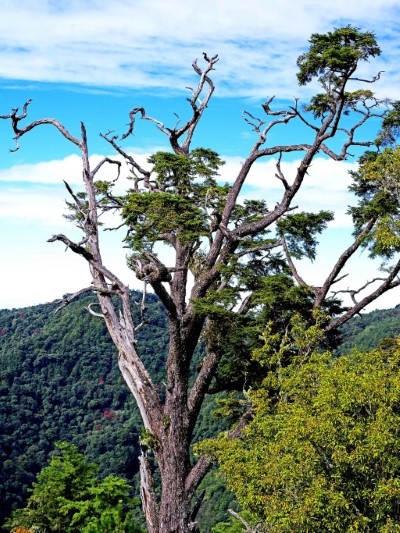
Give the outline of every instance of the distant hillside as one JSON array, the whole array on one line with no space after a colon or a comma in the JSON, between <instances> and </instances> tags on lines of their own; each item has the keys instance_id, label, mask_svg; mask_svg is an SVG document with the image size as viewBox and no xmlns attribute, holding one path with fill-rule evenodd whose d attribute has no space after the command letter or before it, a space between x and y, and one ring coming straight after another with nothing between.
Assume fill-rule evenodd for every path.
<instances>
[{"instance_id":1,"label":"distant hillside","mask_svg":"<svg viewBox=\"0 0 400 533\"><path fill-rule=\"evenodd\" d=\"M137 487L137 472L138 440L142 425L137 409L118 369L116 351L101 319L91 316L86 309L89 303L95 301L95 296L84 296L55 314L56 303L11 310L0 310L0 525L15 506L21 506L37 473L46 463L49 452L53 450L55 441L63 440L76 444L89 460L100 465L100 475L116 474L124 476ZM400 305L393 309L373 312L354 319L343 327L343 342L339 350L342 354L354 347L365 349L376 346L383 338L400 335ZM152 375L157 388L163 391L163 364L167 348L167 324L162 307L154 295L147 295L149 324L140 330L139 344L142 356ZM204 506L199 517L203 521L202 532L210 531L210 526L225 519L227 507L232 505L232 497L218 480L211 475L202 484L207 490ZM196 434L196 438L211 437L225 428L220 421L209 416L215 402L211 398L205 405ZM141 300L141 293L133 293L133 300Z\"/></svg>"},{"instance_id":2,"label":"distant hillside","mask_svg":"<svg viewBox=\"0 0 400 533\"><path fill-rule=\"evenodd\" d=\"M118 369L116 351L102 320L89 314L85 307L96 300L96 296L84 296L55 314L56 303L11 310L0 310L0 526L13 508L21 506L36 475L46 463L55 441L64 440L77 445L88 461L98 464L100 476L114 474L126 477L137 490L138 456L139 452L138 441L142 423L134 401ZM154 295L148 294L147 301L149 323L139 331L139 344L142 357L153 378L155 385L162 393L164 385L164 362L167 349L167 323L162 307ZM211 477L204 481L207 492L202 513L204 523L213 525L226 517L226 511L232 500L222 484ZM210 437L224 429L220 421L214 420L202 416L195 436ZM204 411L213 411L211 398L204 406ZM133 293L133 300L140 301L141 293ZM210 531L205 525L201 531Z\"/></svg>"},{"instance_id":3,"label":"distant hillside","mask_svg":"<svg viewBox=\"0 0 400 533\"><path fill-rule=\"evenodd\" d=\"M355 317L342 327L343 340L337 352L343 354L354 348L361 350L365 350L376 347L384 338L388 338L395 337L400 335L400 304L391 309L381 310L377 310Z\"/></svg>"},{"instance_id":4,"label":"distant hillside","mask_svg":"<svg viewBox=\"0 0 400 533\"><path fill-rule=\"evenodd\" d=\"M13 506L20 505L35 476L47 461L48 454L54 447L54 442L61 439L77 445L89 460L100 465L100 475L112 473L125 476L132 481L137 471L138 439L141 423L132 398L117 368L116 350L104 327L103 321L90 315L85 308L94 297L81 298L55 315L55 305L49 304L15 310L0 310L0 502L0 525ZM161 388L162 382L161 369L167 346L166 321L156 298L150 295L148 302L153 319L151 324L142 330L141 338L142 353Z\"/></svg>"}]
</instances>

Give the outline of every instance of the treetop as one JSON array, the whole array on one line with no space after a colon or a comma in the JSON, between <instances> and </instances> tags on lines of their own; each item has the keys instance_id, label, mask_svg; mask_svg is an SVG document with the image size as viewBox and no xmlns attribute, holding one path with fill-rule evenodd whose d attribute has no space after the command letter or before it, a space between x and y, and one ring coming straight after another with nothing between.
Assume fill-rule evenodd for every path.
<instances>
[{"instance_id":1,"label":"treetop","mask_svg":"<svg viewBox=\"0 0 400 533\"><path fill-rule=\"evenodd\" d=\"M329 32L325 34L315 33L311 35L309 51L299 56L297 62L297 66L301 69L297 75L299 85L305 85L312 81L314 77L319 76L320 81L330 84L336 85L339 80L347 80L354 72L360 60L367 61L371 57L379 56L381 52L380 48L377 43L373 32L361 32L359 28L349 25L342 28L335 28L333 32Z\"/></svg>"}]
</instances>

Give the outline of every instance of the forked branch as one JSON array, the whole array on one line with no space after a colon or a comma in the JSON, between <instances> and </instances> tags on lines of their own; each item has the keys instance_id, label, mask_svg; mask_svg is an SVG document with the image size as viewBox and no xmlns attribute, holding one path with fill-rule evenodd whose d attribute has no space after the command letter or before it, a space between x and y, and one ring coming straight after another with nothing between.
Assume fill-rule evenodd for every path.
<instances>
[{"instance_id":1,"label":"forked branch","mask_svg":"<svg viewBox=\"0 0 400 533\"><path fill-rule=\"evenodd\" d=\"M360 233L352 244L342 253L322 286L318 292L314 305L314 308L319 307L325 299L333 284L339 280L338 277L348 261L360 247L365 238L372 229L375 223L375 219L371 219Z\"/></svg>"},{"instance_id":2,"label":"forked branch","mask_svg":"<svg viewBox=\"0 0 400 533\"><path fill-rule=\"evenodd\" d=\"M143 107L137 107L131 110L129 114L130 121L128 125L128 130L121 136L121 140L125 139L134 132L134 127L137 113L141 115L141 119L149 121L155 124L158 129L168 137L172 148L176 154L184 155L188 154L195 129L214 91L214 85L209 75L218 60L218 55L209 57L203 52L203 57L206 62L206 66L203 70L199 67L197 59L193 62L192 67L200 79L197 86L192 92L192 97L187 99L192 107L192 115L186 123L179 128L180 118L172 129L165 126L164 123L148 115ZM111 139L104 136L113 146L118 137L116 135ZM180 144L179 140L186 133L185 139ZM206 93L201 101L200 98L206 88Z\"/></svg>"},{"instance_id":3,"label":"forked branch","mask_svg":"<svg viewBox=\"0 0 400 533\"><path fill-rule=\"evenodd\" d=\"M46 124L54 126L64 137L81 149L81 141L72 135L60 122L53 118L44 118L33 122L24 127L20 128L19 123L28 116L28 107L32 100L30 99L25 102L21 115L18 115L19 108L14 108L10 114L6 115L0 115L0 119L11 120L12 127L15 134L14 140L16 144L15 148L9 151L14 152L19 149L19 139L25 134L37 127Z\"/></svg>"},{"instance_id":4,"label":"forked branch","mask_svg":"<svg viewBox=\"0 0 400 533\"><path fill-rule=\"evenodd\" d=\"M342 315L339 317L331 321L325 329L326 332L336 329L358 313L370 303L376 300L380 296L386 292L396 287L400 286L400 280L398 276L400 272L400 262L399 260L388 276L377 288L377 289L366 296L361 301L357 302ZM353 291L353 303L355 294L358 293L370 285L371 281L356 291ZM373 281L378 281L382 278L378 278Z\"/></svg>"}]
</instances>

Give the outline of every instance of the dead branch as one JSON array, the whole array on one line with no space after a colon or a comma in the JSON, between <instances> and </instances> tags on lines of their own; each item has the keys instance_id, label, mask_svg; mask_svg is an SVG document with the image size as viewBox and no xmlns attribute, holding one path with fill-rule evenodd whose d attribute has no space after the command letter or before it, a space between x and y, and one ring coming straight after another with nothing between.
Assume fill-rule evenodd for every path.
<instances>
[{"instance_id":1,"label":"dead branch","mask_svg":"<svg viewBox=\"0 0 400 533\"><path fill-rule=\"evenodd\" d=\"M203 71L198 65L197 59L192 64L193 69L200 78L196 89L191 89L192 93L192 97L187 99L191 105L193 113L190 119L182 126L179 128L180 119L172 129L165 126L163 122L147 115L143 107L138 107L131 110L129 114L130 120L127 132L122 135L121 140L126 139L129 135L133 134L136 115L139 113L142 120L146 120L155 124L157 128L169 138L171 146L175 153L184 155L188 153L195 129L214 91L214 85L211 79L208 75L213 69L218 60L218 55L209 57L203 52L203 57L207 64ZM208 88L207 93L200 102L200 97L206 85ZM117 137L109 138L104 136L113 146ZM187 135L180 145L179 140L185 134Z\"/></svg>"},{"instance_id":2,"label":"dead branch","mask_svg":"<svg viewBox=\"0 0 400 533\"><path fill-rule=\"evenodd\" d=\"M242 115L246 123L248 123L259 136L258 147L265 143L267 135L272 128L279 124L287 124L291 120L296 117L296 113L290 110L286 110L272 111L270 108L270 104L274 97L272 97L265 102L262 106L267 115L272 116L279 116L283 118L273 120L266 125L264 129L262 128L266 123L265 121L257 117L246 111L243 112Z\"/></svg>"},{"instance_id":3,"label":"dead branch","mask_svg":"<svg viewBox=\"0 0 400 533\"><path fill-rule=\"evenodd\" d=\"M345 274L336 279L332 282L332 285L337 283L339 282L349 275L348 273Z\"/></svg>"},{"instance_id":4,"label":"dead branch","mask_svg":"<svg viewBox=\"0 0 400 533\"><path fill-rule=\"evenodd\" d=\"M389 290L398 286L400 286L400 280L398 277L400 270L400 260L399 260L387 278L381 283L377 289L365 297L359 302L347 310L344 314L330 322L325 329L326 332L336 329L362 310L370 303L376 300L380 296ZM367 283L369 284L373 282L372 281Z\"/></svg>"},{"instance_id":5,"label":"dead branch","mask_svg":"<svg viewBox=\"0 0 400 533\"><path fill-rule=\"evenodd\" d=\"M81 141L72 135L60 122L53 118L44 118L33 122L22 128L19 127L19 123L27 117L29 104L33 101L30 99L24 103L22 114L18 115L19 108L14 108L10 114L0 116L0 119L11 120L12 127L15 134L14 140L16 144L15 149L10 149L11 153L17 151L19 148L18 140L26 133L39 126L47 124L53 126L60 131L61 134L68 140L77 146L81 148Z\"/></svg>"},{"instance_id":6,"label":"dead branch","mask_svg":"<svg viewBox=\"0 0 400 533\"><path fill-rule=\"evenodd\" d=\"M375 223L375 219L370 219L355 240L341 255L335 264L332 270L326 279L323 285L318 292L315 299L314 308L319 307L325 299L332 285L344 277L338 278L340 273L343 269L347 262L359 248L367 235L372 229Z\"/></svg>"},{"instance_id":7,"label":"dead branch","mask_svg":"<svg viewBox=\"0 0 400 533\"><path fill-rule=\"evenodd\" d=\"M376 75L371 79L365 79L356 77L352 77L348 79L351 81L357 81L367 83L373 83L379 80L381 76L381 74L385 72L385 71L381 70L383 71L379 71L377 75Z\"/></svg>"},{"instance_id":8,"label":"dead branch","mask_svg":"<svg viewBox=\"0 0 400 533\"><path fill-rule=\"evenodd\" d=\"M245 528L245 532L248 533L261 533L262 530L258 528L262 525L259 522L255 527L255 528L250 525L246 520L241 517L238 513L231 509L228 509L228 512L236 519L242 523Z\"/></svg>"},{"instance_id":9,"label":"dead branch","mask_svg":"<svg viewBox=\"0 0 400 533\"><path fill-rule=\"evenodd\" d=\"M244 315L250 308L251 303L253 295L254 294L249 294L244 298L239 307L237 313L240 315Z\"/></svg>"},{"instance_id":10,"label":"dead branch","mask_svg":"<svg viewBox=\"0 0 400 533\"><path fill-rule=\"evenodd\" d=\"M84 257L88 262L93 262L94 258L91 252L90 252L85 248L80 245L75 243L62 234L57 234L59 235L54 235L46 241L52 243L50 242L60 241L62 242L75 253L76 253Z\"/></svg>"},{"instance_id":11,"label":"dead branch","mask_svg":"<svg viewBox=\"0 0 400 533\"><path fill-rule=\"evenodd\" d=\"M74 300L83 294L90 292L93 292L94 290L93 286L89 286L78 291L65 297L60 301L58 306L54 311L54 313L56 313L60 311L60 310L68 305Z\"/></svg>"},{"instance_id":12,"label":"dead branch","mask_svg":"<svg viewBox=\"0 0 400 533\"><path fill-rule=\"evenodd\" d=\"M275 177L279 179L282 182L285 189L285 190L289 190L290 187L281 169L282 152L280 152L279 155L278 160L276 164L277 174L276 172Z\"/></svg>"},{"instance_id":13,"label":"dead branch","mask_svg":"<svg viewBox=\"0 0 400 533\"><path fill-rule=\"evenodd\" d=\"M106 157L102 159L92 171L91 173L91 177L93 180L95 176L102 166L106 163L113 164L118 166L118 168L117 177L110 183L114 183L119 179L120 175L121 167L121 162L119 161L114 160L108 157Z\"/></svg>"},{"instance_id":14,"label":"dead branch","mask_svg":"<svg viewBox=\"0 0 400 533\"><path fill-rule=\"evenodd\" d=\"M298 99L295 99L295 105L291 108L298 118L308 127L313 130L317 132L319 131L319 127L313 124L306 119L299 110L298 107Z\"/></svg>"},{"instance_id":15,"label":"dead branch","mask_svg":"<svg viewBox=\"0 0 400 533\"><path fill-rule=\"evenodd\" d=\"M192 507L191 512L190 519L192 523L195 521L197 515L203 501L206 493L206 489L203 489L200 494L196 501ZM195 526L195 524L192 525Z\"/></svg>"},{"instance_id":16,"label":"dead branch","mask_svg":"<svg viewBox=\"0 0 400 533\"><path fill-rule=\"evenodd\" d=\"M141 482L140 493L142 503L142 507L145 515L146 523L149 529L149 533L157 533L159 530L159 523L158 515L159 511L156 504L157 501L155 492L153 476L150 463L144 451L142 449L139 457L140 475Z\"/></svg>"},{"instance_id":17,"label":"dead branch","mask_svg":"<svg viewBox=\"0 0 400 533\"><path fill-rule=\"evenodd\" d=\"M122 222L122 223L115 227L105 228L104 227L104 231L116 231L120 229L126 225L125 222Z\"/></svg>"},{"instance_id":18,"label":"dead branch","mask_svg":"<svg viewBox=\"0 0 400 533\"><path fill-rule=\"evenodd\" d=\"M251 113L247 111L243 111L242 116L246 123L250 125L256 133L261 134L261 127L266 123L263 120L253 116Z\"/></svg>"},{"instance_id":19,"label":"dead branch","mask_svg":"<svg viewBox=\"0 0 400 533\"><path fill-rule=\"evenodd\" d=\"M368 281L361 287L357 289L345 289L337 291L334 291L333 294L335 296L341 293L344 294L349 294L354 304L358 304L355 297L361 292L367 288L370 285L378 281L384 281L387 279L378 277Z\"/></svg>"},{"instance_id":20,"label":"dead branch","mask_svg":"<svg viewBox=\"0 0 400 533\"><path fill-rule=\"evenodd\" d=\"M273 249L282 245L282 240L279 240L274 243L265 244L248 248L239 252L235 255L238 257L242 257L246 255L262 251L268 251Z\"/></svg>"},{"instance_id":21,"label":"dead branch","mask_svg":"<svg viewBox=\"0 0 400 533\"><path fill-rule=\"evenodd\" d=\"M137 178L143 180L148 185L151 174L152 173L144 169L137 163L135 159L124 150L123 150L121 146L117 144L116 140L117 140L119 136L115 135L109 138L109 134L104 134L100 133L100 137L101 137L105 140L124 158L127 163L131 165L132 171L135 176L135 171L139 172L142 178ZM131 111L131 113L136 112L140 108L135 108L137 109Z\"/></svg>"},{"instance_id":22,"label":"dead branch","mask_svg":"<svg viewBox=\"0 0 400 533\"><path fill-rule=\"evenodd\" d=\"M300 286L307 286L306 282L303 279L299 274L293 261L289 251L285 237L282 234L281 241L286 258L288 264L293 276L297 282Z\"/></svg>"},{"instance_id":23,"label":"dead branch","mask_svg":"<svg viewBox=\"0 0 400 533\"><path fill-rule=\"evenodd\" d=\"M139 305L140 313L140 322L135 328L136 332L144 326L147 322L146 318L145 317L145 313L147 309L145 303L147 292L147 282L145 279L143 282L143 288L141 301L140 303L136 302L135 303L138 307Z\"/></svg>"},{"instance_id":24,"label":"dead branch","mask_svg":"<svg viewBox=\"0 0 400 533\"><path fill-rule=\"evenodd\" d=\"M101 305L98 303L90 303L86 308L91 315L97 317L104 319L105 317L103 313L100 313L93 310L94 305L95 306L98 307Z\"/></svg>"}]
</instances>

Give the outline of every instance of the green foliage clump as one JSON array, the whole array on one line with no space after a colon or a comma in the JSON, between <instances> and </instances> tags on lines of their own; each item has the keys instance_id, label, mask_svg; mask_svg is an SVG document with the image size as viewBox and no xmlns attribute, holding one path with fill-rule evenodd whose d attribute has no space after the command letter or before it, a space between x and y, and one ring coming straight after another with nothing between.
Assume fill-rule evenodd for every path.
<instances>
[{"instance_id":1,"label":"green foliage clump","mask_svg":"<svg viewBox=\"0 0 400 533\"><path fill-rule=\"evenodd\" d=\"M323 34L311 34L309 51L300 55L297 61L297 65L300 69L297 75L300 86L310 83L316 76L323 87L325 92L313 96L305 110L312 112L315 118L325 119L329 115L333 116L339 100L343 108L343 114L348 115L351 111L356 109L358 104L365 105L368 100L373 100L373 94L370 90L360 89L350 92L344 90L345 85L354 73L360 61L367 61L372 57L379 56L381 51L372 32L361 32L359 28L348 26Z\"/></svg>"},{"instance_id":2,"label":"green foliage clump","mask_svg":"<svg viewBox=\"0 0 400 533\"><path fill-rule=\"evenodd\" d=\"M218 211L230 188L216 183L219 167L225 163L211 149L197 148L187 155L178 155L167 152L159 152L149 157L148 162L152 164L155 178L150 187L152 191L147 193L142 190L132 190L124 197L119 199L123 206L122 215L129 229L127 241L133 252L139 252L145 250L151 250L155 242L160 241L170 243L172 238L184 243L194 242L198 239L210 234L208 211Z\"/></svg>"},{"instance_id":3,"label":"green foliage clump","mask_svg":"<svg viewBox=\"0 0 400 533\"><path fill-rule=\"evenodd\" d=\"M400 134L400 102L399 100L391 102L391 108L384 118L382 122L382 128L380 132L376 141L376 145L386 147L387 146L394 145L396 141Z\"/></svg>"},{"instance_id":4,"label":"green foliage clump","mask_svg":"<svg viewBox=\"0 0 400 533\"><path fill-rule=\"evenodd\" d=\"M100 531L107 531L111 533L139 533L139 529L134 522L130 508L134 503L129 496L130 487L126 480L113 476L108 476L101 481L95 477L96 465L87 463L84 456L78 452L76 446L63 442L56 442L58 451L53 455L48 466L42 469L33 485L27 507L15 510L8 524L14 528L21 526L34 530L39 530L43 532L88 533L94 533Z\"/></svg>"},{"instance_id":5,"label":"green foliage clump","mask_svg":"<svg viewBox=\"0 0 400 533\"><path fill-rule=\"evenodd\" d=\"M367 247L372 257L382 256L385 260L392 258L394 254L400 251L400 219L399 215L400 197L400 148L385 148L382 153L366 152L360 159L358 171L352 171L353 183L350 189L359 199L358 205L349 209L353 218L355 227L355 233L359 234L367 222L371 220L376 221L374 229L364 240L363 245Z\"/></svg>"},{"instance_id":6,"label":"green foliage clump","mask_svg":"<svg viewBox=\"0 0 400 533\"><path fill-rule=\"evenodd\" d=\"M400 342L395 340L367 353L357 352L335 359L328 353L322 353L314 349L318 340L317 328L301 335L299 329L292 339L295 344L297 335L303 344L303 359L299 356L289 366L279 366L279 357L275 357L275 363L260 389L248 393L254 407L254 419L243 432L241 438L230 440L225 433L217 439L200 445L201 450L217 458L228 487L235 492L243 509L251 513L254 521L261 521L266 531L275 532L366 531L387 532L400 530L400 446L398 436L400 417ZM270 361L271 343L265 342L266 361ZM287 350L287 338L278 351Z\"/></svg>"},{"instance_id":7,"label":"green foliage clump","mask_svg":"<svg viewBox=\"0 0 400 533\"><path fill-rule=\"evenodd\" d=\"M314 261L316 257L316 249L318 242L315 237L327 228L327 223L334 219L334 214L330 211L321 211L318 213L307 213L303 212L289 215L279 220L277 224L279 233L285 237L289 251L294 258L300 259L306 257Z\"/></svg>"},{"instance_id":8,"label":"green foliage clump","mask_svg":"<svg viewBox=\"0 0 400 533\"><path fill-rule=\"evenodd\" d=\"M379 56L381 51L372 32L362 32L358 29L349 25L342 28L336 28L333 32L329 32L325 34L312 34L310 40L310 48L307 52L299 56L296 65L301 69L297 75L300 86L310 82L314 77L319 76L319 80L327 85L333 84L337 84L339 79L348 78L356 70L357 66L360 61L367 61L372 57Z\"/></svg>"}]
</instances>

